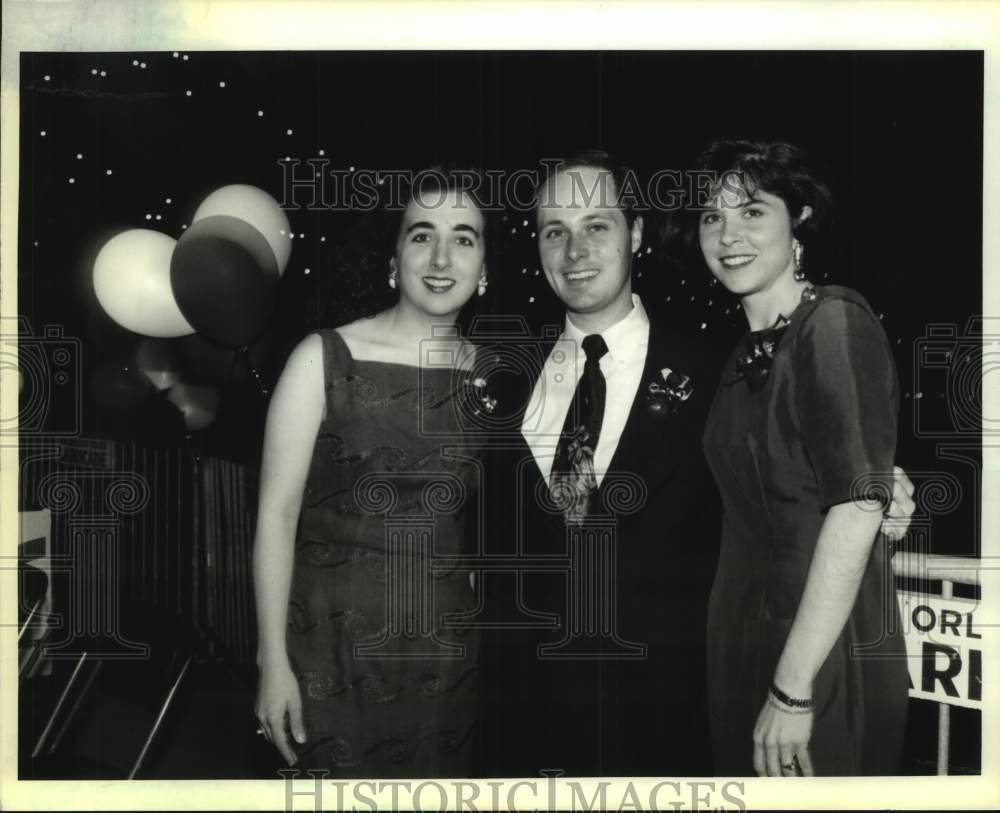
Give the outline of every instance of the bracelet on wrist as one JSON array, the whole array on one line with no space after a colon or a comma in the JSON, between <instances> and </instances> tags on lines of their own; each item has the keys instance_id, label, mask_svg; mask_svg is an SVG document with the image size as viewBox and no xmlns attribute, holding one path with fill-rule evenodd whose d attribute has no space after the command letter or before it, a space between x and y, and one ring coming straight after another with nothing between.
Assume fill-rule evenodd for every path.
<instances>
[{"instance_id":1,"label":"bracelet on wrist","mask_svg":"<svg viewBox=\"0 0 1000 813\"><path fill-rule=\"evenodd\" d=\"M785 705L781 703L769 692L767 696L767 703L782 713L791 714L810 714L814 712L811 708L798 708Z\"/></svg>"},{"instance_id":2,"label":"bracelet on wrist","mask_svg":"<svg viewBox=\"0 0 1000 813\"><path fill-rule=\"evenodd\" d=\"M815 704L812 697L803 699L791 697L784 692L772 681L770 688L771 695L779 702L784 705L797 710L812 711Z\"/></svg>"}]
</instances>

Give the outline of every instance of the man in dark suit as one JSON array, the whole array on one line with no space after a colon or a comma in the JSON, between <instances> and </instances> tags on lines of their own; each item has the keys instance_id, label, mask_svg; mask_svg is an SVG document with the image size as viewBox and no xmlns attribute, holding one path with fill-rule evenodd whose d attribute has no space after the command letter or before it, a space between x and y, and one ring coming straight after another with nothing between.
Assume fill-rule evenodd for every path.
<instances>
[{"instance_id":1,"label":"man in dark suit","mask_svg":"<svg viewBox=\"0 0 1000 813\"><path fill-rule=\"evenodd\" d=\"M629 170L604 152L591 151L564 160L537 189L536 214L539 251L548 283L567 309L562 335L542 338L535 347L536 368L497 398L509 411L502 422L512 431L496 433L484 467L484 568L480 571L484 626L480 658L481 766L484 776L535 776L550 770L573 776L703 776L712 774L708 736L705 657L707 604L717 559L722 509L702 453L702 434L724 357L700 335L680 330L644 306L631 287L631 260L642 244L643 220L620 194ZM910 516L912 484L904 477L896 483L894 514Z\"/></svg>"},{"instance_id":2,"label":"man in dark suit","mask_svg":"<svg viewBox=\"0 0 1000 813\"><path fill-rule=\"evenodd\" d=\"M719 507L701 452L701 434L721 362L701 338L676 330L648 312L631 287L631 259L642 243L643 218L617 200L627 170L604 153L591 152L570 158L538 189L537 234L546 279L567 309L563 334L540 347L541 374L520 393L504 393L519 429L491 451L486 469L487 553L511 561L510 571L489 573L483 583L487 615L497 627L484 631L480 681L483 704L483 768L485 775L536 775L543 769L563 770L568 775L704 775L710 773L705 702L704 649L706 607L719 539Z\"/></svg>"}]
</instances>

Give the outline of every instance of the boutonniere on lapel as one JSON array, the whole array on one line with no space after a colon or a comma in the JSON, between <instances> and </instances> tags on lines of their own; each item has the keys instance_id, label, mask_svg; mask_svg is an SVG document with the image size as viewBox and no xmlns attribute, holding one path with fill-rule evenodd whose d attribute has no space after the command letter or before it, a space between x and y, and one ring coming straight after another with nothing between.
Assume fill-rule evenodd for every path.
<instances>
[{"instance_id":1,"label":"boutonniere on lapel","mask_svg":"<svg viewBox=\"0 0 1000 813\"><path fill-rule=\"evenodd\" d=\"M679 405L690 398L694 390L689 376L674 371L669 368L662 368L659 372L659 376L647 385L646 397L648 413L655 418L660 418L674 414L678 411Z\"/></svg>"}]
</instances>

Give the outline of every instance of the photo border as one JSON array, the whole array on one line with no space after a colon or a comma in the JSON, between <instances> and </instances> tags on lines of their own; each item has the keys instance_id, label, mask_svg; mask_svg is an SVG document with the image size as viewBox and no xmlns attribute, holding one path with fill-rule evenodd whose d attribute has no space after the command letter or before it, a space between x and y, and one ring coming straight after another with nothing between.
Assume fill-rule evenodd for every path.
<instances>
[{"instance_id":1,"label":"photo border","mask_svg":"<svg viewBox=\"0 0 1000 813\"><path fill-rule=\"evenodd\" d=\"M1000 140L1000 9L995 2L936 3L786 2L536 2L336 2L332 0L163 0L4 0L2 39L2 138L0 209L0 316L16 317L19 174L20 55L22 51L325 50L589 50L896 50L911 49L982 50L984 54L984 136L983 267L998 271L983 276L984 316L1000 316ZM287 789L282 781L17 781L16 571L0 569L0 738L0 805L4 809L234 809L284 809ZM1000 805L998 716L1000 688L1000 648L994 647L983 667L993 677L984 696L981 776L734 780L745 784L744 800L750 809L986 808ZM995 562L1000 554L994 532L1000 525L1000 447L983 446L983 560ZM15 445L0 446L0 552L16 554L18 453ZM1000 415L998 375L983 376L983 414ZM17 390L7 380L0 389L0 413L17 414ZM295 808L313 809L310 780L296 782ZM982 597L997 597L1000 569L983 571ZM983 608L984 622L998 628L999 603ZM656 780L632 781L642 800ZM556 804L569 805L568 789L561 782ZM483 800L490 799L489 786L482 780ZM583 783L589 794L599 785Z\"/></svg>"}]
</instances>

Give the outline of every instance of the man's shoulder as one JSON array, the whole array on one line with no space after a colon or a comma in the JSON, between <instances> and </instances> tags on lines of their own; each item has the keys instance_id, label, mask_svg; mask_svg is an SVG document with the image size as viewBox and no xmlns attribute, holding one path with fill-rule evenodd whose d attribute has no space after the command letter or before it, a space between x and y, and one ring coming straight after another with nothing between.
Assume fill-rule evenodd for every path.
<instances>
[{"instance_id":1,"label":"man's shoulder","mask_svg":"<svg viewBox=\"0 0 1000 813\"><path fill-rule=\"evenodd\" d=\"M662 367L669 367L693 378L697 372L698 377L718 377L729 351L713 335L702 329L694 329L682 323L662 317L650 316L650 325L649 356L647 363L659 363L660 358L664 360Z\"/></svg>"}]
</instances>

